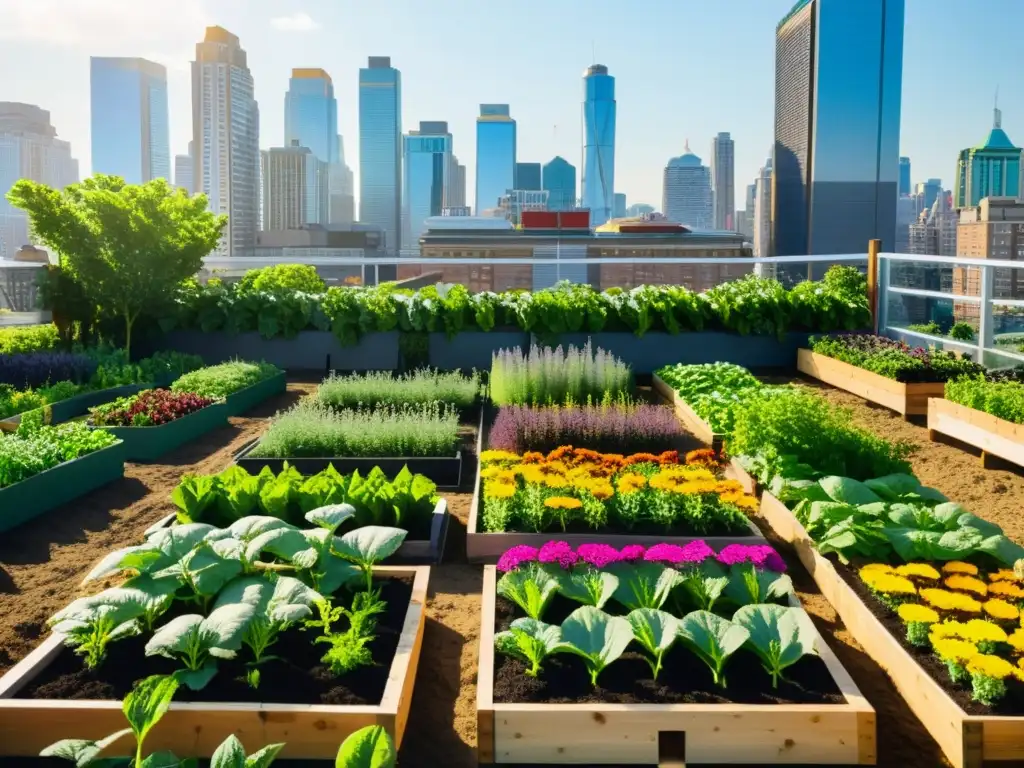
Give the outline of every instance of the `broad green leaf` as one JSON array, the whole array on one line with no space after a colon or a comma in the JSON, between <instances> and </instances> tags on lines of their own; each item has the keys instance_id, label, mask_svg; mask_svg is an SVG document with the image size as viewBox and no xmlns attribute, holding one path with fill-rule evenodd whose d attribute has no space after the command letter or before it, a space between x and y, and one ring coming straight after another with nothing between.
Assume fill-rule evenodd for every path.
<instances>
[{"instance_id":1,"label":"broad green leaf","mask_svg":"<svg viewBox=\"0 0 1024 768\"><path fill-rule=\"evenodd\" d=\"M700 609L712 610L716 602L720 598L730 581L729 577L723 573L715 566L712 571L706 572L704 566L690 570L683 575L682 586L691 596Z\"/></svg>"},{"instance_id":2,"label":"broad green leaf","mask_svg":"<svg viewBox=\"0 0 1024 768\"><path fill-rule=\"evenodd\" d=\"M187 523L198 521L201 517L203 512L216 501L218 494L219 481L216 476L188 475L182 477L180 483L172 492L171 499L178 509L178 522Z\"/></svg>"},{"instance_id":3,"label":"broad green leaf","mask_svg":"<svg viewBox=\"0 0 1024 768\"><path fill-rule=\"evenodd\" d=\"M401 529L381 526L366 526L346 533L334 542L334 550L339 556L361 565L373 565L394 554L405 540L407 532Z\"/></svg>"},{"instance_id":4,"label":"broad green leaf","mask_svg":"<svg viewBox=\"0 0 1024 768\"><path fill-rule=\"evenodd\" d=\"M220 744L211 757L210 768L245 768L246 757L246 753L242 744L234 734L230 735Z\"/></svg>"},{"instance_id":5,"label":"broad green leaf","mask_svg":"<svg viewBox=\"0 0 1024 768\"><path fill-rule=\"evenodd\" d=\"M273 762L284 747L285 743L277 743L265 746L252 755L247 757L245 763L245 768L268 768Z\"/></svg>"},{"instance_id":6,"label":"broad green leaf","mask_svg":"<svg viewBox=\"0 0 1024 768\"><path fill-rule=\"evenodd\" d=\"M592 606L583 606L573 611L561 625L562 635L567 650L583 657L591 674L591 683L595 684L598 675L606 666L619 658L633 639L633 632L629 622L624 618L617 616L611 616Z\"/></svg>"},{"instance_id":7,"label":"broad green leaf","mask_svg":"<svg viewBox=\"0 0 1024 768\"><path fill-rule=\"evenodd\" d=\"M134 733L131 728L125 728L98 740L64 739L49 746L40 752L40 757L53 757L68 760L76 763L76 768L83 768L96 765L96 759L103 750L126 735Z\"/></svg>"},{"instance_id":8,"label":"broad green leaf","mask_svg":"<svg viewBox=\"0 0 1024 768\"><path fill-rule=\"evenodd\" d=\"M894 501L908 494L918 492L921 487L920 481L916 477L906 474L893 474L867 480L863 483L877 495L888 501Z\"/></svg>"},{"instance_id":9,"label":"broad green leaf","mask_svg":"<svg viewBox=\"0 0 1024 768\"><path fill-rule=\"evenodd\" d=\"M997 536L1003 534L1002 527L969 513L964 510L964 513L957 519L958 527L965 528L973 528L977 530L985 537Z\"/></svg>"},{"instance_id":10,"label":"broad green leaf","mask_svg":"<svg viewBox=\"0 0 1024 768\"><path fill-rule=\"evenodd\" d=\"M142 744L150 731L159 721L167 711L180 682L173 676L150 676L138 682L133 689L123 700L123 712L136 737L137 743Z\"/></svg>"},{"instance_id":11,"label":"broad green leaf","mask_svg":"<svg viewBox=\"0 0 1024 768\"><path fill-rule=\"evenodd\" d=\"M725 590L726 596L740 606L751 604L764 603L783 597L793 592L792 580L788 575L760 569L748 564L733 566L730 570L729 582Z\"/></svg>"},{"instance_id":12,"label":"broad green leaf","mask_svg":"<svg viewBox=\"0 0 1024 768\"><path fill-rule=\"evenodd\" d=\"M256 560L262 552L268 552L289 562L301 569L311 568L316 562L318 552L311 548L303 532L291 527L273 529L260 534L251 540L246 548L245 555L247 561L251 562Z\"/></svg>"},{"instance_id":13,"label":"broad green leaf","mask_svg":"<svg viewBox=\"0 0 1024 768\"><path fill-rule=\"evenodd\" d=\"M559 587L559 592L568 599L598 608L603 608L607 601L614 595L619 583L618 577L611 572L592 569L575 569L571 570L561 570L555 574Z\"/></svg>"},{"instance_id":14,"label":"broad green leaf","mask_svg":"<svg viewBox=\"0 0 1024 768\"><path fill-rule=\"evenodd\" d=\"M1024 558L1024 547L1011 540L1002 534L988 536L976 545L977 550L991 555L1004 565L1012 567L1015 562Z\"/></svg>"},{"instance_id":15,"label":"broad green leaf","mask_svg":"<svg viewBox=\"0 0 1024 768\"><path fill-rule=\"evenodd\" d=\"M560 627L529 618L522 618L514 620L508 630L495 634L495 647L500 652L518 658L531 665L526 674L536 676L544 659L549 655L565 649Z\"/></svg>"},{"instance_id":16,"label":"broad green leaf","mask_svg":"<svg viewBox=\"0 0 1024 768\"><path fill-rule=\"evenodd\" d=\"M182 768L182 761L173 754L175 753L168 751L162 751L148 756L142 761L141 768Z\"/></svg>"},{"instance_id":17,"label":"broad green leaf","mask_svg":"<svg viewBox=\"0 0 1024 768\"><path fill-rule=\"evenodd\" d=\"M163 560L163 554L153 545L148 543L128 547L113 551L104 556L90 571L81 582L83 584L129 568L136 569L142 571L148 570L148 566Z\"/></svg>"},{"instance_id":18,"label":"broad green leaf","mask_svg":"<svg viewBox=\"0 0 1024 768\"><path fill-rule=\"evenodd\" d=\"M244 542L248 542L262 534L273 530L295 528L288 523L278 518L269 516L251 515L235 521L228 529L231 536Z\"/></svg>"},{"instance_id":19,"label":"broad green leaf","mask_svg":"<svg viewBox=\"0 0 1024 768\"><path fill-rule=\"evenodd\" d=\"M784 670L798 661L805 655L816 654L815 645L816 633L805 613L799 608L763 604L744 606L737 610L731 621L746 629L749 634L748 644L760 658L765 669L772 677L773 687L777 687L778 681Z\"/></svg>"},{"instance_id":20,"label":"broad green leaf","mask_svg":"<svg viewBox=\"0 0 1024 768\"><path fill-rule=\"evenodd\" d=\"M198 691L206 687L216 674L218 668L214 660L210 659L203 666L196 670L184 669L180 669L175 672L175 676L185 685L191 690Z\"/></svg>"},{"instance_id":21,"label":"broad green leaf","mask_svg":"<svg viewBox=\"0 0 1024 768\"><path fill-rule=\"evenodd\" d=\"M201 623L201 632L204 644L209 646L211 654L217 655L216 650L236 651L240 649L246 627L254 615L254 607L245 603L226 604L214 609Z\"/></svg>"},{"instance_id":22,"label":"broad green leaf","mask_svg":"<svg viewBox=\"0 0 1024 768\"><path fill-rule=\"evenodd\" d=\"M198 595L209 596L217 594L224 585L241 573L243 566L239 559L224 557L224 549L208 544L203 544L196 548L183 559L182 566Z\"/></svg>"},{"instance_id":23,"label":"broad green leaf","mask_svg":"<svg viewBox=\"0 0 1024 768\"><path fill-rule=\"evenodd\" d=\"M397 756L391 738L383 727L374 725L359 729L344 740L339 749L334 768L395 768Z\"/></svg>"},{"instance_id":24,"label":"broad green leaf","mask_svg":"<svg viewBox=\"0 0 1024 768\"><path fill-rule=\"evenodd\" d=\"M305 518L308 522L328 530L333 533L345 522L354 516L356 511L352 504L342 503L324 506L311 510L305 514Z\"/></svg>"},{"instance_id":25,"label":"broad green leaf","mask_svg":"<svg viewBox=\"0 0 1024 768\"><path fill-rule=\"evenodd\" d=\"M829 476L818 480L821 486L832 500L842 503L853 505L868 504L883 500L870 487L865 484L850 478L835 476Z\"/></svg>"},{"instance_id":26,"label":"broad green leaf","mask_svg":"<svg viewBox=\"0 0 1024 768\"><path fill-rule=\"evenodd\" d=\"M730 656L743 646L749 637L749 633L745 628L707 611L697 611L688 614L680 620L679 631L681 637L688 645L711 669L715 682L724 686L723 667Z\"/></svg>"},{"instance_id":27,"label":"broad green leaf","mask_svg":"<svg viewBox=\"0 0 1024 768\"><path fill-rule=\"evenodd\" d=\"M674 568L657 563L644 562L639 564L616 564L611 571L619 577L619 583L614 595L615 600L631 610L642 608L661 609L672 590L682 581L683 576Z\"/></svg>"},{"instance_id":28,"label":"broad green leaf","mask_svg":"<svg viewBox=\"0 0 1024 768\"><path fill-rule=\"evenodd\" d=\"M498 581L496 588L498 594L516 603L530 618L540 620L545 609L557 592L559 585L558 580L545 570L533 562L527 566L505 573Z\"/></svg>"},{"instance_id":29,"label":"broad green leaf","mask_svg":"<svg viewBox=\"0 0 1024 768\"><path fill-rule=\"evenodd\" d=\"M675 642L678 637L679 629L679 620L667 612L646 608L640 608L632 611L626 618L632 630L633 637L644 649L650 658L648 659L654 678L657 679L661 666L663 655Z\"/></svg>"}]
</instances>

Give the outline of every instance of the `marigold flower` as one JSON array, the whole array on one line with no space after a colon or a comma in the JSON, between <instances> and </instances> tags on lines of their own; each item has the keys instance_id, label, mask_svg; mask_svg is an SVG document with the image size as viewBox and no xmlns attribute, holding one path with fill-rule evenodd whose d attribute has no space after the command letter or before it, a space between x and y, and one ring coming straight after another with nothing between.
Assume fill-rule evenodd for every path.
<instances>
[{"instance_id":1,"label":"marigold flower","mask_svg":"<svg viewBox=\"0 0 1024 768\"><path fill-rule=\"evenodd\" d=\"M966 622L951 621L934 624L931 628L933 636L943 638L955 638L968 641L975 644L986 642L1004 642L1008 639L1005 630L990 621L981 619L973 619Z\"/></svg>"},{"instance_id":2,"label":"marigold flower","mask_svg":"<svg viewBox=\"0 0 1024 768\"><path fill-rule=\"evenodd\" d=\"M544 505L551 509L557 509L574 510L582 507L582 502L576 498L560 496L552 496L545 500Z\"/></svg>"},{"instance_id":3,"label":"marigold flower","mask_svg":"<svg viewBox=\"0 0 1024 768\"><path fill-rule=\"evenodd\" d=\"M890 573L895 573L895 568L889 564L881 563L870 563L861 567L859 573L862 574L869 571L878 571Z\"/></svg>"},{"instance_id":4,"label":"marigold flower","mask_svg":"<svg viewBox=\"0 0 1024 768\"><path fill-rule=\"evenodd\" d=\"M500 450L486 450L481 452L480 457L481 463L488 464L502 462L516 462L520 461L520 456L511 452Z\"/></svg>"},{"instance_id":5,"label":"marigold flower","mask_svg":"<svg viewBox=\"0 0 1024 768\"><path fill-rule=\"evenodd\" d=\"M898 607L897 612L900 618L905 622L926 623L932 624L939 621L939 615L935 610L925 605L910 603L904 603Z\"/></svg>"},{"instance_id":6,"label":"marigold flower","mask_svg":"<svg viewBox=\"0 0 1024 768\"><path fill-rule=\"evenodd\" d=\"M896 568L895 572L900 575L910 578L920 578L930 580L938 580L940 576L939 571L929 564L925 563L907 563Z\"/></svg>"},{"instance_id":7,"label":"marigold flower","mask_svg":"<svg viewBox=\"0 0 1024 768\"><path fill-rule=\"evenodd\" d=\"M596 499L604 501L610 498L614 495L614 490L610 482L594 482L586 487L586 490L590 492Z\"/></svg>"},{"instance_id":8,"label":"marigold flower","mask_svg":"<svg viewBox=\"0 0 1024 768\"><path fill-rule=\"evenodd\" d=\"M1007 641L1016 651L1024 653L1024 629L1017 629L1007 637ZM1022 657L1022 661L1024 661L1024 657Z\"/></svg>"},{"instance_id":9,"label":"marigold flower","mask_svg":"<svg viewBox=\"0 0 1024 768\"><path fill-rule=\"evenodd\" d=\"M983 611L994 618L1008 621L1017 619L1020 615L1018 608L1002 599L990 599L983 604Z\"/></svg>"},{"instance_id":10,"label":"marigold flower","mask_svg":"<svg viewBox=\"0 0 1024 768\"><path fill-rule=\"evenodd\" d=\"M685 456L685 464L700 464L717 465L717 455L713 449L700 449L688 452Z\"/></svg>"},{"instance_id":11,"label":"marigold flower","mask_svg":"<svg viewBox=\"0 0 1024 768\"><path fill-rule=\"evenodd\" d=\"M483 491L485 498L498 499L505 499L513 497L516 492L516 487L512 484L501 482L489 481L485 483Z\"/></svg>"},{"instance_id":12,"label":"marigold flower","mask_svg":"<svg viewBox=\"0 0 1024 768\"><path fill-rule=\"evenodd\" d=\"M988 586L981 580L972 576L961 574L955 574L946 578L944 582L946 587L950 589L970 592L982 596L988 595Z\"/></svg>"},{"instance_id":13,"label":"marigold flower","mask_svg":"<svg viewBox=\"0 0 1024 768\"><path fill-rule=\"evenodd\" d=\"M874 591L886 594L916 594L917 590L914 584L908 578L891 573L879 571L862 571L860 575L863 582Z\"/></svg>"},{"instance_id":14,"label":"marigold flower","mask_svg":"<svg viewBox=\"0 0 1024 768\"><path fill-rule=\"evenodd\" d=\"M988 577L990 582L1010 581L1015 582L1019 581L1018 577L1012 569L1000 569L989 574Z\"/></svg>"},{"instance_id":15,"label":"marigold flower","mask_svg":"<svg viewBox=\"0 0 1024 768\"><path fill-rule=\"evenodd\" d=\"M967 670L972 674L977 674L1001 680L1011 676L1016 676L1013 664L998 656L985 654L979 654L967 660Z\"/></svg>"},{"instance_id":16,"label":"marigold flower","mask_svg":"<svg viewBox=\"0 0 1024 768\"><path fill-rule=\"evenodd\" d=\"M1014 583L1004 580L998 580L988 584L988 592L992 595L997 595L1017 600L1024 600L1024 589Z\"/></svg>"},{"instance_id":17,"label":"marigold flower","mask_svg":"<svg viewBox=\"0 0 1024 768\"><path fill-rule=\"evenodd\" d=\"M637 473L627 473L618 477L616 481L616 486L620 494L629 494L637 492L647 487L647 480L644 476Z\"/></svg>"},{"instance_id":18,"label":"marigold flower","mask_svg":"<svg viewBox=\"0 0 1024 768\"><path fill-rule=\"evenodd\" d=\"M933 633L931 639L933 648L938 656L944 661L951 661L959 663L964 663L978 655L977 647L972 643L959 639L935 637Z\"/></svg>"},{"instance_id":19,"label":"marigold flower","mask_svg":"<svg viewBox=\"0 0 1024 768\"><path fill-rule=\"evenodd\" d=\"M952 573L972 575L978 575L978 568L972 564L960 561L950 561L945 563L942 567L943 572L948 573Z\"/></svg>"},{"instance_id":20,"label":"marigold flower","mask_svg":"<svg viewBox=\"0 0 1024 768\"><path fill-rule=\"evenodd\" d=\"M523 454L521 458L521 463L534 465L543 462L544 458L543 454L534 451L530 451Z\"/></svg>"},{"instance_id":21,"label":"marigold flower","mask_svg":"<svg viewBox=\"0 0 1024 768\"><path fill-rule=\"evenodd\" d=\"M968 595L946 591L942 589L926 588L920 590L920 596L928 604L941 611L958 611L966 613L980 613L982 609L981 603Z\"/></svg>"}]
</instances>

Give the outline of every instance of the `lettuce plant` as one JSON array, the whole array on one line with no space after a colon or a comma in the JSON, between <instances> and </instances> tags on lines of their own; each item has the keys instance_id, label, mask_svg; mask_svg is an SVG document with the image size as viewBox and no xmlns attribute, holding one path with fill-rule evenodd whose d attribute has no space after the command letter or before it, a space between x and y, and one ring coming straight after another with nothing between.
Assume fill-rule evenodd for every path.
<instances>
[{"instance_id":1,"label":"lettuce plant","mask_svg":"<svg viewBox=\"0 0 1024 768\"><path fill-rule=\"evenodd\" d=\"M617 563L612 566L612 570L618 577L619 583L614 595L616 601L632 610L643 608L654 609L661 609L671 592L683 579L679 571L671 567L654 562L633 563Z\"/></svg>"},{"instance_id":2,"label":"lettuce plant","mask_svg":"<svg viewBox=\"0 0 1024 768\"><path fill-rule=\"evenodd\" d=\"M562 636L566 646L565 650L583 658L589 672L592 685L596 686L598 675L610 664L619 658L633 639L633 632L629 621L622 617L611 616L592 606L584 606L575 610L561 625Z\"/></svg>"},{"instance_id":3,"label":"lettuce plant","mask_svg":"<svg viewBox=\"0 0 1024 768\"><path fill-rule=\"evenodd\" d=\"M525 673L533 677L538 677L543 662L550 655L568 650L563 640L561 628L532 618L519 618L512 622L510 629L495 634L495 645L498 652L520 659L529 666Z\"/></svg>"},{"instance_id":4,"label":"lettuce plant","mask_svg":"<svg viewBox=\"0 0 1024 768\"><path fill-rule=\"evenodd\" d=\"M647 654L646 659L651 668L653 677L656 681L661 668L664 654L670 649L679 636L679 619L664 611L646 608L641 608L631 611L626 618L632 630L634 639L643 647Z\"/></svg>"},{"instance_id":5,"label":"lettuce plant","mask_svg":"<svg viewBox=\"0 0 1024 768\"><path fill-rule=\"evenodd\" d=\"M497 593L517 604L531 619L540 620L544 611L559 589L559 581L547 571L535 562L531 562L515 570L509 571L500 578L496 586Z\"/></svg>"},{"instance_id":6,"label":"lettuce plant","mask_svg":"<svg viewBox=\"0 0 1024 768\"><path fill-rule=\"evenodd\" d=\"M772 678L772 687L776 688L784 670L796 663L804 656L817 653L815 646L816 633L806 614L800 609L767 604L744 606L737 610L732 619L733 623L744 628L750 634L746 645L760 657L765 670Z\"/></svg>"},{"instance_id":7,"label":"lettuce plant","mask_svg":"<svg viewBox=\"0 0 1024 768\"><path fill-rule=\"evenodd\" d=\"M679 635L684 641L709 668L716 684L725 687L726 681L723 670L725 664L731 656L745 644L749 638L749 631L744 627L729 621L708 611L695 611L682 618L679 627Z\"/></svg>"}]
</instances>

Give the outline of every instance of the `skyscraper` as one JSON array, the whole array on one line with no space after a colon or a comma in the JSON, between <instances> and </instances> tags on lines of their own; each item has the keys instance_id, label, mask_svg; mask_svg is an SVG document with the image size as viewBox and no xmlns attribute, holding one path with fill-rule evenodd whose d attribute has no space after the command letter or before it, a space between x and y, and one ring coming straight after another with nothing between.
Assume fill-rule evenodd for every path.
<instances>
[{"instance_id":1,"label":"skyscraper","mask_svg":"<svg viewBox=\"0 0 1024 768\"><path fill-rule=\"evenodd\" d=\"M515 163L515 188L523 190L542 190L542 169L540 163L520 162Z\"/></svg>"},{"instance_id":2,"label":"skyscraper","mask_svg":"<svg viewBox=\"0 0 1024 768\"><path fill-rule=\"evenodd\" d=\"M449 187L447 208L466 208L466 169L464 165L460 164L456 156L452 154L449 175Z\"/></svg>"},{"instance_id":3,"label":"skyscraper","mask_svg":"<svg viewBox=\"0 0 1024 768\"><path fill-rule=\"evenodd\" d=\"M285 98L285 147L299 146L306 147L320 160L328 164L337 162L338 144L337 108L332 79L325 70L317 68L293 68Z\"/></svg>"},{"instance_id":4,"label":"skyscraper","mask_svg":"<svg viewBox=\"0 0 1024 768\"><path fill-rule=\"evenodd\" d=\"M401 217L401 185L402 181L401 158L402 147L401 128L401 76L399 71L391 66L390 57L369 57L368 67L360 69L359 92L360 152L360 222L379 226L385 235L384 250L397 255L402 247L400 227Z\"/></svg>"},{"instance_id":5,"label":"skyscraper","mask_svg":"<svg viewBox=\"0 0 1024 768\"><path fill-rule=\"evenodd\" d=\"M444 208L449 206L448 197L451 171L452 149L452 136L448 129L448 123L443 121L421 121L419 130L410 132L404 137L402 206L403 240L406 248L413 248L418 242L419 237L426 229L425 221L432 216L440 216Z\"/></svg>"},{"instance_id":6,"label":"skyscraper","mask_svg":"<svg viewBox=\"0 0 1024 768\"><path fill-rule=\"evenodd\" d=\"M264 203L263 230L272 231L302 229L311 224L327 224L329 206L328 183L329 165L321 160L308 148L300 147L295 139L291 147L272 148L261 153Z\"/></svg>"},{"instance_id":7,"label":"skyscraper","mask_svg":"<svg viewBox=\"0 0 1024 768\"><path fill-rule=\"evenodd\" d=\"M194 194L195 190L193 174L194 170L194 143L190 141L188 147L188 153L183 155L175 155L174 160L174 187L183 189L190 195Z\"/></svg>"},{"instance_id":8,"label":"skyscraper","mask_svg":"<svg viewBox=\"0 0 1024 768\"><path fill-rule=\"evenodd\" d=\"M752 223L753 235L753 255L762 257L770 255L771 247L770 241L771 233L772 157L769 155L760 171L755 183L754 200L754 214Z\"/></svg>"},{"instance_id":9,"label":"skyscraper","mask_svg":"<svg viewBox=\"0 0 1024 768\"><path fill-rule=\"evenodd\" d=\"M342 135L336 137L337 144L336 161L328 165L329 208L328 219L330 224L352 224L355 219L354 192L354 174L346 162Z\"/></svg>"},{"instance_id":10,"label":"skyscraper","mask_svg":"<svg viewBox=\"0 0 1024 768\"><path fill-rule=\"evenodd\" d=\"M509 104L481 104L476 124L476 136L477 144L475 213L481 216L485 210L498 208L500 199L511 189L515 189L515 179L517 128L516 122L510 116Z\"/></svg>"},{"instance_id":11,"label":"skyscraper","mask_svg":"<svg viewBox=\"0 0 1024 768\"><path fill-rule=\"evenodd\" d=\"M864 251L870 239L881 238L883 250L893 249L898 185L904 13L904 0L861 0L853 4L839 0L800 0L776 27L775 140L773 161L772 244L774 255L838 254Z\"/></svg>"},{"instance_id":12,"label":"skyscraper","mask_svg":"<svg viewBox=\"0 0 1024 768\"><path fill-rule=\"evenodd\" d=\"M616 117L615 81L604 65L594 64L584 72L582 113L583 137L582 205L591 210L591 226L598 226L606 222L611 216L614 206L615 177L614 173Z\"/></svg>"},{"instance_id":13,"label":"skyscraper","mask_svg":"<svg viewBox=\"0 0 1024 768\"><path fill-rule=\"evenodd\" d=\"M909 157L901 156L899 159L899 183L898 196L910 195L912 190L911 183L911 162Z\"/></svg>"},{"instance_id":14,"label":"skyscraper","mask_svg":"<svg viewBox=\"0 0 1024 768\"><path fill-rule=\"evenodd\" d=\"M711 157L711 167L714 207L714 228L721 230L733 230L736 224L732 221L735 205L734 170L734 142L728 132L721 132L712 140Z\"/></svg>"},{"instance_id":15,"label":"skyscraper","mask_svg":"<svg viewBox=\"0 0 1024 768\"><path fill-rule=\"evenodd\" d=\"M7 192L19 179L30 179L58 189L79 181L78 161L72 157L70 143L56 138L56 129L51 125L49 112L34 105L14 102L0 102L0 259L13 257L21 246L30 244L29 222L26 212L12 206L6 199Z\"/></svg>"},{"instance_id":16,"label":"skyscraper","mask_svg":"<svg viewBox=\"0 0 1024 768\"><path fill-rule=\"evenodd\" d=\"M575 209L577 205L577 179L575 166L560 156L556 156L542 167L542 188L548 192L548 209L555 211L566 211Z\"/></svg>"},{"instance_id":17,"label":"skyscraper","mask_svg":"<svg viewBox=\"0 0 1024 768\"><path fill-rule=\"evenodd\" d=\"M138 184L157 178L171 179L167 78L165 66L139 58L111 58L91 57L90 64L92 172L121 176L127 183Z\"/></svg>"},{"instance_id":18,"label":"skyscraper","mask_svg":"<svg viewBox=\"0 0 1024 768\"><path fill-rule=\"evenodd\" d=\"M994 111L993 126L984 142L974 147L962 150L959 154L953 191L955 209L978 206L984 197L1020 197L1021 149L1014 146L1001 126L1001 112L997 107Z\"/></svg>"},{"instance_id":19,"label":"skyscraper","mask_svg":"<svg viewBox=\"0 0 1024 768\"><path fill-rule=\"evenodd\" d=\"M710 169L702 164L701 159L692 153L687 142L685 146L683 155L670 159L664 171L663 200L663 213L669 221L679 223L695 229L710 229L714 227L713 204Z\"/></svg>"},{"instance_id":20,"label":"skyscraper","mask_svg":"<svg viewBox=\"0 0 1024 768\"><path fill-rule=\"evenodd\" d=\"M238 37L222 28L207 27L204 40L196 45L196 59L192 64L192 97L194 164L193 182L195 191L207 194L211 212L228 215L228 221L218 251L221 256L243 256L254 246L259 225L260 178L259 111L254 95L254 82Z\"/></svg>"},{"instance_id":21,"label":"skyscraper","mask_svg":"<svg viewBox=\"0 0 1024 768\"><path fill-rule=\"evenodd\" d=\"M623 193L614 193L614 205L613 216L616 218L620 218L625 217L627 208L627 196Z\"/></svg>"}]
</instances>

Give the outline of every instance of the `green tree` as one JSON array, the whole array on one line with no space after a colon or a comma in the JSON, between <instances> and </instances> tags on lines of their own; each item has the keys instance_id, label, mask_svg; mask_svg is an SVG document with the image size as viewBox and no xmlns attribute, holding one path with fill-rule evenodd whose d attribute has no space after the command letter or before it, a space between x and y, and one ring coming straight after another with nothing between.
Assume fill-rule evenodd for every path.
<instances>
[{"instance_id":1,"label":"green tree","mask_svg":"<svg viewBox=\"0 0 1024 768\"><path fill-rule=\"evenodd\" d=\"M185 191L173 189L161 178L141 185L129 185L120 177L98 174L80 183L70 185L62 191L28 180L17 181L6 197L12 204L28 213L35 236L60 255L62 267L80 283L90 299L105 311L124 319L126 351L130 359L132 328L142 311L151 311L167 303L178 285L201 269L202 259L216 248L228 217L209 213L205 195L188 196Z\"/></svg>"}]
</instances>

